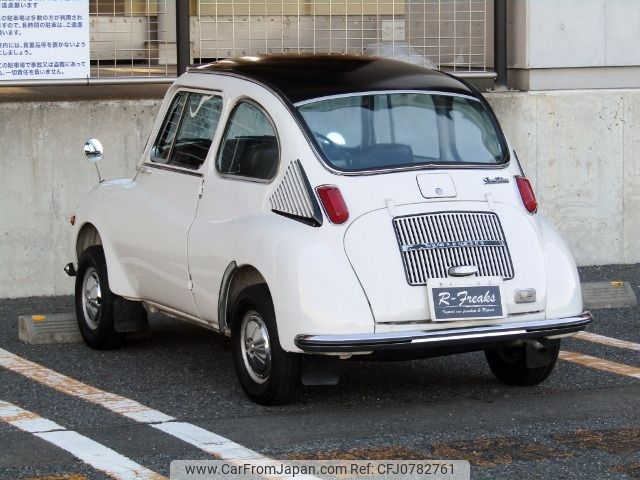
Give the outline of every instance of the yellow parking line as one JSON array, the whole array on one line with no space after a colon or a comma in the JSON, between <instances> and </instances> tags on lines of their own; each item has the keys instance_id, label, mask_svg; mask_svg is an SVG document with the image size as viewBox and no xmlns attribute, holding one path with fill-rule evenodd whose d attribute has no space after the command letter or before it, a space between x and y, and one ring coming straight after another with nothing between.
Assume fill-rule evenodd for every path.
<instances>
[{"instance_id":1,"label":"yellow parking line","mask_svg":"<svg viewBox=\"0 0 640 480\"><path fill-rule=\"evenodd\" d=\"M640 351L640 344L618 339L613 338L593 333L587 332L582 331L575 334L573 338L574 338L604 345L609 346L627 349L636 351Z\"/></svg>"},{"instance_id":2,"label":"yellow parking line","mask_svg":"<svg viewBox=\"0 0 640 480\"><path fill-rule=\"evenodd\" d=\"M559 358L566 361L582 365L591 368L607 372L630 377L640 379L640 368L635 367L595 357L574 352L564 351L559 352Z\"/></svg>"}]
</instances>

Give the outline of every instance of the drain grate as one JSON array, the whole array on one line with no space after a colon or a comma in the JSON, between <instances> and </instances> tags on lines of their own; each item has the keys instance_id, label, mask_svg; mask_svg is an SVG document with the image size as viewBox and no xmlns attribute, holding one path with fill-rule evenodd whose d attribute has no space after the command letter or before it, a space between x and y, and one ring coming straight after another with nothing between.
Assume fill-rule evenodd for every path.
<instances>
[{"instance_id":1,"label":"drain grate","mask_svg":"<svg viewBox=\"0 0 640 480\"><path fill-rule=\"evenodd\" d=\"M629 282L582 282L582 291L584 306L587 309L616 308L629 307L636 307L638 304L636 296Z\"/></svg>"}]
</instances>

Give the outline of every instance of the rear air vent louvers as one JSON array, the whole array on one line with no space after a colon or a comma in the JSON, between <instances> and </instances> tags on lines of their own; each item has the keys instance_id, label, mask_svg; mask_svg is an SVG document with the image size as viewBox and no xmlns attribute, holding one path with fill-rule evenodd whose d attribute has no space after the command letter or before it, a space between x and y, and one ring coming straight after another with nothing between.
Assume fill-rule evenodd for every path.
<instances>
[{"instance_id":1,"label":"rear air vent louvers","mask_svg":"<svg viewBox=\"0 0 640 480\"><path fill-rule=\"evenodd\" d=\"M322 216L321 212L303 168L299 160L295 160L290 163L280 184L270 197L270 202L273 212L314 226L318 226L322 225Z\"/></svg>"},{"instance_id":2,"label":"rear air vent louvers","mask_svg":"<svg viewBox=\"0 0 640 480\"><path fill-rule=\"evenodd\" d=\"M478 267L478 276L501 277L506 280L514 278L514 268L500 220L494 212L443 212L395 218L393 221L409 285L426 285L428 278L448 278L450 267L468 265Z\"/></svg>"}]
</instances>

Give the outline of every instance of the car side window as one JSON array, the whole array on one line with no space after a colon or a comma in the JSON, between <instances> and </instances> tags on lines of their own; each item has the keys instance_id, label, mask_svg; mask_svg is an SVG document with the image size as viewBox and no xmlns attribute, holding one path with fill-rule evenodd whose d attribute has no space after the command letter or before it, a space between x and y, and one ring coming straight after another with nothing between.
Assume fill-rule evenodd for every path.
<instances>
[{"instance_id":1,"label":"car side window","mask_svg":"<svg viewBox=\"0 0 640 480\"><path fill-rule=\"evenodd\" d=\"M236 105L231 114L227 125L225 134L219 150L216 165L219 173L261 180L270 180L275 176L280 156L278 140L273 124L264 111L253 102L242 101Z\"/></svg>"},{"instance_id":2,"label":"car side window","mask_svg":"<svg viewBox=\"0 0 640 480\"><path fill-rule=\"evenodd\" d=\"M175 97L168 111L163 125L152 150L151 161L197 170L204 163L218 125L222 108L222 100L219 96L190 92L180 92Z\"/></svg>"},{"instance_id":3,"label":"car side window","mask_svg":"<svg viewBox=\"0 0 640 480\"><path fill-rule=\"evenodd\" d=\"M159 163L167 163L174 142L175 136L179 123L184 104L188 94L183 91L175 96L170 106L161 129L154 145L151 156L151 161Z\"/></svg>"}]
</instances>

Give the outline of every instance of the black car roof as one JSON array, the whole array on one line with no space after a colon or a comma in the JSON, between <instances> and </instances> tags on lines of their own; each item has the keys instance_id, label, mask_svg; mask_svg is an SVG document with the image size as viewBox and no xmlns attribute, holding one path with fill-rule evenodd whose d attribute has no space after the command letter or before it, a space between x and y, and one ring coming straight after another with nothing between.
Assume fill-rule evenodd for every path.
<instances>
[{"instance_id":1,"label":"black car roof","mask_svg":"<svg viewBox=\"0 0 640 480\"><path fill-rule=\"evenodd\" d=\"M189 68L188 72L201 73L219 73L240 76L267 86L293 103L328 96L366 91L393 90L427 90L478 96L474 90L459 80L445 73L405 62L385 58L360 55L316 54L306 54L290 55L266 55L236 58Z\"/></svg>"}]
</instances>

